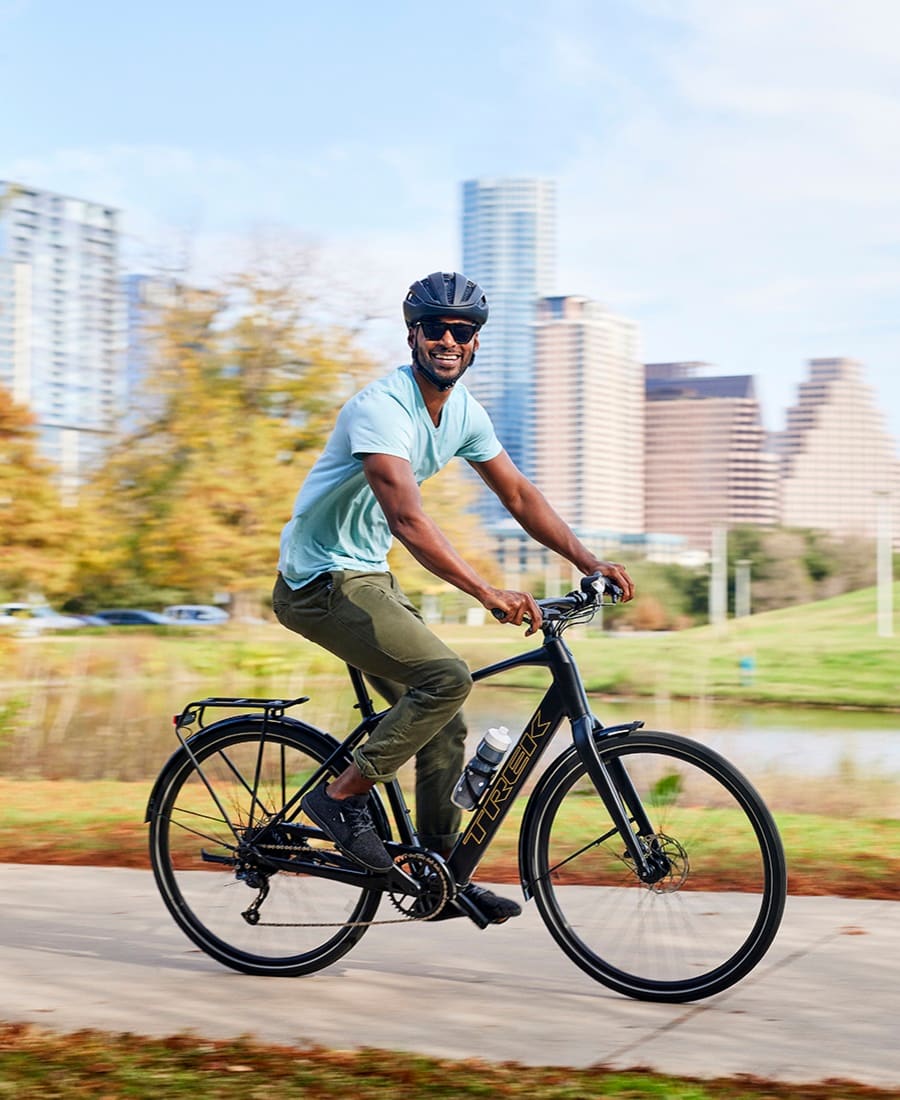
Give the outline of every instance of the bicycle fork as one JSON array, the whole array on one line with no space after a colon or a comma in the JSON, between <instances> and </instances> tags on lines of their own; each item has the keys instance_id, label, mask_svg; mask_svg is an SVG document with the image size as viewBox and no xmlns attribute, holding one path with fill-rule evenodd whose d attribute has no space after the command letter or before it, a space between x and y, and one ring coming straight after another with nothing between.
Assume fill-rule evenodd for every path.
<instances>
[{"instance_id":1,"label":"bicycle fork","mask_svg":"<svg viewBox=\"0 0 900 1100\"><path fill-rule=\"evenodd\" d=\"M594 737L595 721L591 715L587 714L572 721L573 741L590 777L610 816L612 824L622 838L638 878L647 885L652 885L665 877L670 869L669 859L657 848L651 848L642 838L652 838L655 834L636 790L621 760L617 759L606 763L601 759ZM630 729L637 729L643 722L630 723Z\"/></svg>"}]
</instances>

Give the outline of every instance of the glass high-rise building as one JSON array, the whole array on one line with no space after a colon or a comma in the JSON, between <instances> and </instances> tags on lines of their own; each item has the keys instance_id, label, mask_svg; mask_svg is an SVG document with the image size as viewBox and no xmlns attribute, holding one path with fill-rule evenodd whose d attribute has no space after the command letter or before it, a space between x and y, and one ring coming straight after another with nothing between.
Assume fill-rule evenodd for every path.
<instances>
[{"instance_id":1,"label":"glass high-rise building","mask_svg":"<svg viewBox=\"0 0 900 1100\"><path fill-rule=\"evenodd\" d=\"M117 426L123 397L122 314L118 266L118 212L106 205L0 181L0 384L9 390L17 402L28 405L36 417L40 450L59 468L63 492L73 495L86 470L109 442Z\"/></svg>"},{"instance_id":2,"label":"glass high-rise building","mask_svg":"<svg viewBox=\"0 0 900 1100\"><path fill-rule=\"evenodd\" d=\"M466 376L466 385L491 414L499 438L515 463L530 476L534 471L534 457L530 447L533 423L535 348L534 325L538 298L551 293L555 270L555 184L551 181L523 178L482 178L462 183L462 271L486 289L491 317L480 338L480 347L474 366ZM487 520L506 514L495 510L490 500L480 510Z\"/></svg>"}]
</instances>

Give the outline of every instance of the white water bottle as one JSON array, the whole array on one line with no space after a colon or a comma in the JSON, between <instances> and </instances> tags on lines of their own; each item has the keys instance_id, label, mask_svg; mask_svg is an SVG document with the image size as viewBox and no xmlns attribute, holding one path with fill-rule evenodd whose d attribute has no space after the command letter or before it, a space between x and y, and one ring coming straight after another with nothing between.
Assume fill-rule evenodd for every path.
<instances>
[{"instance_id":1,"label":"white water bottle","mask_svg":"<svg viewBox=\"0 0 900 1100\"><path fill-rule=\"evenodd\" d=\"M452 803L465 810L473 810L509 748L511 741L507 728L502 726L487 731L478 746L477 750L464 769L451 797Z\"/></svg>"}]
</instances>

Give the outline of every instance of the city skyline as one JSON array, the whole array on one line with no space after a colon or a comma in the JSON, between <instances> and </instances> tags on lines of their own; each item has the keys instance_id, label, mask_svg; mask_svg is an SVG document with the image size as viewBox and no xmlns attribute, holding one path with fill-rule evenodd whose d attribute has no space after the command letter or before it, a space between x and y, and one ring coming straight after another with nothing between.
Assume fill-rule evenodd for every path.
<instances>
[{"instance_id":1,"label":"city skyline","mask_svg":"<svg viewBox=\"0 0 900 1100\"><path fill-rule=\"evenodd\" d=\"M262 17L234 4L159 5L115 18L110 3L88 0L77 8L25 2L0 6L0 91L21 106L0 118L0 176L123 210L123 250L127 271L190 256L198 280L234 267L259 231L320 242L325 266L346 284L357 269L364 274L369 311L384 317L363 335L388 363L405 352L397 304L412 278L458 263L459 182L489 175L553 179L557 185L560 235L555 295L585 295L640 324L643 361L707 360L724 372L756 375L767 428L780 428L810 358L845 356L862 361L894 438L900 437L900 263L900 154L890 139L899 115L900 9L881 0L864 0L851 11L799 1L780 6L768 0L741 11L704 1L627 0L617 6L486 2L460 48L446 51L443 14L402 0L383 11L360 4L355 15L273 1Z\"/></svg>"},{"instance_id":2,"label":"city skyline","mask_svg":"<svg viewBox=\"0 0 900 1100\"><path fill-rule=\"evenodd\" d=\"M581 296L538 296L552 281L555 232L553 186L539 180L465 180L461 230L466 269L483 282L493 301L494 345L478 349L486 362L481 396L513 460L568 514L580 537L602 542L612 538L680 536L694 551L706 546L719 523L820 527L838 535L873 535L880 520L878 497L896 493L900 471L895 440L885 430L858 361L836 358L812 359L783 433L773 433L768 447L752 375L709 376L712 365L699 362L639 363L636 324ZM43 450L58 466L64 495L74 501L86 458L98 456L102 436L112 442L117 424L126 430L131 402L124 400L145 370L150 349L141 335L141 306L159 307L171 299L174 283L142 275L121 276L118 266L117 210L12 183L0 214L0 384L35 410ZM511 535L502 516L479 506L479 514L500 541L505 566L518 556L518 569L529 555L520 532ZM123 318L128 332L127 357L119 335Z\"/></svg>"},{"instance_id":3,"label":"city skyline","mask_svg":"<svg viewBox=\"0 0 900 1100\"><path fill-rule=\"evenodd\" d=\"M143 272L131 272L122 267L119 273L120 277L114 310L122 312L123 318L122 326L123 338L119 346L121 361L119 385L129 393L141 379L134 373L137 367L133 355L144 355L143 341L134 337L140 326L136 309L140 295L139 286L153 286L155 295L162 295L160 302L176 283L171 275L154 275ZM762 426L770 440L766 447L774 453L779 449L779 438L789 427L793 408L802 398L804 390L809 384L809 378L801 377L788 399L788 405L782 409L787 418L786 426L780 430L768 428L764 401L758 399L758 404ZM501 206L505 205L504 193L508 185L514 185L514 189L529 185L543 185L550 188L547 192L551 210L553 206L553 187L549 184L538 180L493 178L489 180L470 180L461 184L462 191L473 190L478 191L484 187L502 197ZM18 218L17 210L23 200L28 203L28 196L32 194L31 185L17 180L4 182L0 178L0 199L3 194L3 188L7 188L7 229L9 240L13 242L14 222ZM883 419L887 432L887 444L892 445L900 470L900 439L891 430L890 411L880 406L876 387L870 385L865 363L853 361L858 369L861 384L874 399L874 407ZM122 211L109 209L88 198L50 193L41 194L42 205L61 201L67 208L97 210L111 217L120 218ZM737 382L741 378L733 371L722 370L721 364L699 361L692 361L682 365L689 366L696 377L711 376L721 376L722 381L732 378ZM564 295L534 297L535 319L530 322L539 328L538 309L551 301L587 301L583 295ZM3 240L0 234L0 297L9 282L12 269L9 265L14 253L8 250L9 255L3 256ZM635 346L639 345L639 326L634 320L617 317L601 303L592 303L592 308L598 309L605 315L634 328L636 336ZM817 362L838 362L849 361L847 356L826 358L811 356L803 361L804 371L809 370ZM498 256L492 256L491 232L474 250L477 255L480 248L486 258L495 263ZM70 477L80 464L73 452L68 461L62 462L63 476ZM544 226L549 257L555 252L552 245L552 218ZM33 404L24 393L17 394L17 386L11 373L9 380L14 398L25 399L25 404ZM498 426L507 423L506 411L501 400ZM109 403L109 385L105 384L102 400L106 407ZM482 368L493 365L485 362L487 356L482 351L479 364ZM471 375L467 380L474 393L480 387L471 385L477 380ZM462 217L463 237L465 233L465 212L463 203ZM0 233L3 231L3 211L0 207ZM19 246L29 252L32 244L26 242ZM752 378L755 385L758 381L757 374L750 374L745 377ZM128 400L123 407L124 415L128 417ZM480 396L483 401L491 392L490 386L486 393ZM33 407L41 420L41 407ZM545 273L552 270L552 260L550 260ZM73 309L80 309L79 301L74 301ZM56 459L54 448L47 452ZM655 365L644 361L644 365L649 368ZM493 206L496 197L488 199ZM206 293L200 287L197 293ZM11 320L11 314L7 319L8 325ZM116 237L118 249L119 232ZM487 400L486 404L490 406L492 401ZM467 246L463 242L463 253Z\"/></svg>"}]
</instances>

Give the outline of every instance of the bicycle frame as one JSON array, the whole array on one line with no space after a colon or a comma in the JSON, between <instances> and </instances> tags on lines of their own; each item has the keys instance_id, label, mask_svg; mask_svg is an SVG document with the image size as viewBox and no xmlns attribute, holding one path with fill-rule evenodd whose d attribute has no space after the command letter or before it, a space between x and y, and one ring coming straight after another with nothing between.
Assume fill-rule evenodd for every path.
<instances>
[{"instance_id":1,"label":"bicycle frame","mask_svg":"<svg viewBox=\"0 0 900 1100\"><path fill-rule=\"evenodd\" d=\"M468 824L447 859L447 864L458 884L468 882L508 812L564 719L571 722L574 743L634 862L639 878L650 882L655 876L638 837L652 835L652 828L621 763L614 764L614 776L600 758L594 740L595 731L602 730L605 736L642 727L639 721L605 729L591 713L583 682L570 649L558 635L549 635L540 647L471 672L473 681L478 682L523 666L547 667L553 678L541 701L482 796ZM376 713L360 672L350 666L350 676L364 720L343 746L352 748L387 712ZM415 845L417 840L409 809L397 779L386 785L386 793L403 843ZM530 896L529 883L523 883L526 896Z\"/></svg>"}]
</instances>

